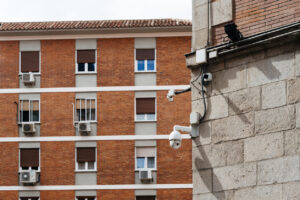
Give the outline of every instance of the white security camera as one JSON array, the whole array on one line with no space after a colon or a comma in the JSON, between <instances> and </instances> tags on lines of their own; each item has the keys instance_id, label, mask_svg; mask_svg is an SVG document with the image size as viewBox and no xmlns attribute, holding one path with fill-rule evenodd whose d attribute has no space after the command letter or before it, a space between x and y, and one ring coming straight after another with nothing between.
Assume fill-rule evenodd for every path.
<instances>
[{"instance_id":1,"label":"white security camera","mask_svg":"<svg viewBox=\"0 0 300 200\"><path fill-rule=\"evenodd\" d=\"M175 130L170 134L169 139L170 146L174 149L179 149L181 146L181 142L182 140L180 132L179 132Z\"/></svg>"},{"instance_id":2,"label":"white security camera","mask_svg":"<svg viewBox=\"0 0 300 200\"><path fill-rule=\"evenodd\" d=\"M171 103L173 100L174 95L175 97L175 90L173 89L171 89L168 91L167 98Z\"/></svg>"}]
</instances>

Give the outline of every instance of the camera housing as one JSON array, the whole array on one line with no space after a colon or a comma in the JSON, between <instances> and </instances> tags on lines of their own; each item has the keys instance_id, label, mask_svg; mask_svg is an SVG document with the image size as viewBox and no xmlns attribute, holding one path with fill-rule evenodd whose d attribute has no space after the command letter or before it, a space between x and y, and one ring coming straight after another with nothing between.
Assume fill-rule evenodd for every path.
<instances>
[{"instance_id":1,"label":"camera housing","mask_svg":"<svg viewBox=\"0 0 300 200\"><path fill-rule=\"evenodd\" d=\"M173 130L169 137L169 141L170 145L173 149L179 149L181 146L182 139L181 135L179 131Z\"/></svg>"}]
</instances>

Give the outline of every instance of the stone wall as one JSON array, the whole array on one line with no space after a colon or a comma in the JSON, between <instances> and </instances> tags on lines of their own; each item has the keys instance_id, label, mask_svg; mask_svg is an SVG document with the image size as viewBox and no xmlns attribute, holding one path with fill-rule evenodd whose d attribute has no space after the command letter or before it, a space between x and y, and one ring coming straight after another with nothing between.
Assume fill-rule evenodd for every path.
<instances>
[{"instance_id":1,"label":"stone wall","mask_svg":"<svg viewBox=\"0 0 300 200\"><path fill-rule=\"evenodd\" d=\"M200 137L193 140L193 181L194 185L193 200L296 200L300 199L300 85L300 49L298 41L291 44L265 49L251 53L241 55L219 58L218 62L209 66L208 71L213 73L213 80L206 88L208 112L205 119L200 126ZM192 69L192 110L203 113L203 106L201 97L199 93L199 69Z\"/></svg>"}]
</instances>

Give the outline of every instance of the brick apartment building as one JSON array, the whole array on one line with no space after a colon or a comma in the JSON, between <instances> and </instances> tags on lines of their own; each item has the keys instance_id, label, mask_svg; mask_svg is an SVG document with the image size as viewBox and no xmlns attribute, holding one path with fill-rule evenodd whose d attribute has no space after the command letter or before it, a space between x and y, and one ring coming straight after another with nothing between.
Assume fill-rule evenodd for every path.
<instances>
[{"instance_id":1,"label":"brick apartment building","mask_svg":"<svg viewBox=\"0 0 300 200\"><path fill-rule=\"evenodd\" d=\"M192 89L192 110L204 115L204 110L203 96L205 95L207 108L206 115L200 126L200 136L193 140L192 155L193 161L193 200L300 200L300 194L300 97L300 21L300 2L296 0L193 0L193 23L192 52L187 54L187 64L192 73L191 81ZM206 72L212 73L212 81L205 84L201 75ZM235 36L239 35L231 23L235 23L244 37L236 40ZM223 26L234 28L226 34ZM201 94L204 88L205 94Z\"/></svg>"},{"instance_id":2,"label":"brick apartment building","mask_svg":"<svg viewBox=\"0 0 300 200\"><path fill-rule=\"evenodd\" d=\"M167 19L149 20L97 21L0 23L0 107L1 111L0 138L0 199L11 200L52 200L56 199L71 200L143 200L192 200L192 140L184 140L181 149L174 151L169 145L168 136L175 124L187 125L190 111L190 94L183 94L177 97L174 102L168 102L166 95L169 89L183 89L188 88L190 73L186 67L184 54L191 50L191 25L190 21Z\"/></svg>"}]
</instances>

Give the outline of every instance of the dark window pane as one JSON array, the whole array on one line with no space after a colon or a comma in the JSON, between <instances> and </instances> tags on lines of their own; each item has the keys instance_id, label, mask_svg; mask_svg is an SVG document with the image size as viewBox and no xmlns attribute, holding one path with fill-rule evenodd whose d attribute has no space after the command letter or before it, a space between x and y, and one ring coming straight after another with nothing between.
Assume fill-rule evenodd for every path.
<instances>
[{"instance_id":1,"label":"dark window pane","mask_svg":"<svg viewBox=\"0 0 300 200\"><path fill-rule=\"evenodd\" d=\"M155 168L155 161L154 157L148 157L147 168Z\"/></svg>"},{"instance_id":2,"label":"dark window pane","mask_svg":"<svg viewBox=\"0 0 300 200\"><path fill-rule=\"evenodd\" d=\"M88 71L91 72L95 71L95 63L88 63Z\"/></svg>"},{"instance_id":3,"label":"dark window pane","mask_svg":"<svg viewBox=\"0 0 300 200\"><path fill-rule=\"evenodd\" d=\"M76 109L76 121L80 121L80 109Z\"/></svg>"},{"instance_id":4,"label":"dark window pane","mask_svg":"<svg viewBox=\"0 0 300 200\"><path fill-rule=\"evenodd\" d=\"M32 121L39 121L39 111L33 111L33 117Z\"/></svg>"},{"instance_id":5,"label":"dark window pane","mask_svg":"<svg viewBox=\"0 0 300 200\"><path fill-rule=\"evenodd\" d=\"M81 115L80 119L81 121L85 121L86 120L85 115L85 109L81 109Z\"/></svg>"},{"instance_id":6,"label":"dark window pane","mask_svg":"<svg viewBox=\"0 0 300 200\"><path fill-rule=\"evenodd\" d=\"M91 109L91 120L97 120L95 118L96 114L95 113L95 109Z\"/></svg>"},{"instance_id":7,"label":"dark window pane","mask_svg":"<svg viewBox=\"0 0 300 200\"><path fill-rule=\"evenodd\" d=\"M29 111L21 111L21 116L22 122L29 122Z\"/></svg>"},{"instance_id":8,"label":"dark window pane","mask_svg":"<svg viewBox=\"0 0 300 200\"><path fill-rule=\"evenodd\" d=\"M84 72L85 70L85 63L78 63L78 72Z\"/></svg>"}]
</instances>

